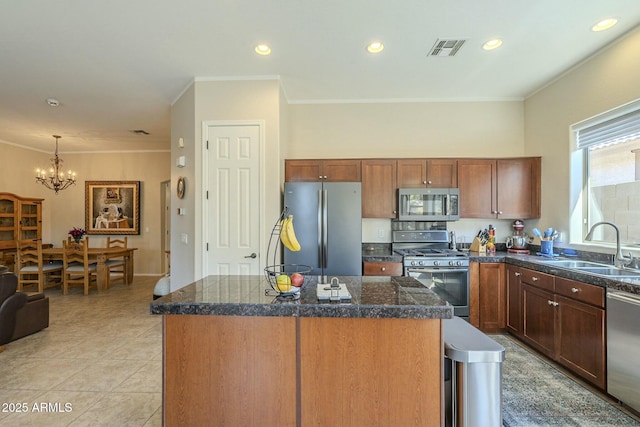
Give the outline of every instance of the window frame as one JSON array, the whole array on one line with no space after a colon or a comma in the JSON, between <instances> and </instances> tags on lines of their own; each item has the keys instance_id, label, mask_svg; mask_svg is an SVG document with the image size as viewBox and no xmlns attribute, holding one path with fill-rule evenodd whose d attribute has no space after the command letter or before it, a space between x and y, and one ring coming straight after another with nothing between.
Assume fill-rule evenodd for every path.
<instances>
[{"instance_id":1,"label":"window frame","mask_svg":"<svg viewBox=\"0 0 640 427\"><path fill-rule=\"evenodd\" d=\"M580 206L580 212L574 211L570 221L571 230L579 232L580 239L571 238L571 242L575 243L606 247L615 246L615 242L605 240L585 241L585 237L589 230L592 219L592 213L590 207L590 183L591 169L589 147L599 144L597 141L586 144L580 142L580 133L606 126L607 122L615 123L617 119L623 118L623 116L632 115L640 116L640 98L574 124L570 126L573 154L572 169L577 166L582 169L579 173L576 169L576 175L581 176L580 191L580 202L574 206ZM631 249L636 249L640 248L640 242L623 242L622 246ZM630 133L635 135L634 131Z\"/></svg>"}]
</instances>

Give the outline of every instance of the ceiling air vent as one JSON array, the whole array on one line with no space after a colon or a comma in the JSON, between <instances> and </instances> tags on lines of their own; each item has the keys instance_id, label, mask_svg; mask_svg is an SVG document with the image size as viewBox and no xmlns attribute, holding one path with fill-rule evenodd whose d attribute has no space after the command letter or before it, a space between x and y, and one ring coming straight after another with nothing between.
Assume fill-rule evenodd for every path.
<instances>
[{"instance_id":1,"label":"ceiling air vent","mask_svg":"<svg viewBox=\"0 0 640 427\"><path fill-rule=\"evenodd\" d=\"M465 39L437 39L432 49L428 52L427 56L432 56L447 57L454 56L466 41Z\"/></svg>"}]
</instances>

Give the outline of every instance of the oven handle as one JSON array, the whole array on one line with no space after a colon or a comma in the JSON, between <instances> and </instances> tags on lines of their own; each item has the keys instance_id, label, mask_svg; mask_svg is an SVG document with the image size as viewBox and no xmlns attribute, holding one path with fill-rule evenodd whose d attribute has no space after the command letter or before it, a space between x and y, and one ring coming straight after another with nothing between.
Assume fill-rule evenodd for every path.
<instances>
[{"instance_id":1,"label":"oven handle","mask_svg":"<svg viewBox=\"0 0 640 427\"><path fill-rule=\"evenodd\" d=\"M440 269L436 268L423 268L419 269L413 268L407 269L407 272L410 273L414 272L419 273L455 273L466 272L469 270L468 267L459 267L461 268L456 268L450 269L452 268L443 269L445 268Z\"/></svg>"}]
</instances>

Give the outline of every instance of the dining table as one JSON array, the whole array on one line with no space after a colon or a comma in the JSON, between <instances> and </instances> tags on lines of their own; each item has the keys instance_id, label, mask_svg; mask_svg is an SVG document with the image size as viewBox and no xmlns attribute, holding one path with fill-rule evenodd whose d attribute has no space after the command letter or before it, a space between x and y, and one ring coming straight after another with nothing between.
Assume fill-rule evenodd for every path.
<instances>
[{"instance_id":1,"label":"dining table","mask_svg":"<svg viewBox=\"0 0 640 427\"><path fill-rule=\"evenodd\" d=\"M125 264L125 283L128 284L132 283L134 274L134 252L138 248L130 248L114 247L110 248L104 247L89 247L88 252L89 262L96 262L96 284L99 293L106 287L109 272L106 266L106 261L115 258L123 257ZM42 250L43 256L43 260L54 261L63 260L64 248L60 247L49 247Z\"/></svg>"}]
</instances>

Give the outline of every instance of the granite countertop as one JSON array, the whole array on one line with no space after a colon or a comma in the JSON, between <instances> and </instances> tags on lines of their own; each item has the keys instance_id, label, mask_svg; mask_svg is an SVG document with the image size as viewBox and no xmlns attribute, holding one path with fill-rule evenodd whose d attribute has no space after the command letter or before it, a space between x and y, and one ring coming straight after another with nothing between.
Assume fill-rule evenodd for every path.
<instances>
[{"instance_id":1,"label":"granite countertop","mask_svg":"<svg viewBox=\"0 0 640 427\"><path fill-rule=\"evenodd\" d=\"M636 294L640 294L640 278L631 278L619 279L609 278L571 268L563 268L545 262L550 260L548 258L536 255L517 255L505 252L498 252L492 255L486 255L471 252L470 255L470 261L475 262L503 262L564 278L570 279L603 287L627 292ZM571 259L575 260L577 258L557 257L556 260L565 259Z\"/></svg>"},{"instance_id":2,"label":"granite countertop","mask_svg":"<svg viewBox=\"0 0 640 427\"><path fill-rule=\"evenodd\" d=\"M327 317L378 318L446 319L453 318L453 307L415 279L408 277L366 276L338 276L340 283L344 283L352 296L351 303L320 302L316 296L316 286L320 276L307 276L298 299L292 299L285 297L276 297L265 277L261 276L210 276L197 281L150 303L150 314L238 315L243 316ZM324 277L330 281L331 277Z\"/></svg>"}]
</instances>

